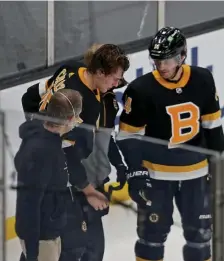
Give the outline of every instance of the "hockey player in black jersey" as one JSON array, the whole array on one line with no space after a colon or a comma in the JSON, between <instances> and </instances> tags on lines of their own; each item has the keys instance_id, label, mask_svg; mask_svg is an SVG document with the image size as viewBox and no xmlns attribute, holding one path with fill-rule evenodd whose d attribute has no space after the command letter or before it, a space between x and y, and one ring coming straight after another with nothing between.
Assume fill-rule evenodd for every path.
<instances>
[{"instance_id":1,"label":"hockey player in black jersey","mask_svg":"<svg viewBox=\"0 0 224 261\"><path fill-rule=\"evenodd\" d=\"M88 179L91 184L95 184L100 192L108 189L103 187L106 182L106 187L110 185L118 186L109 182L109 175L111 172L111 164L115 167L116 171L117 179L120 188L125 184L126 178L125 180L126 167L123 162L122 158L114 139L112 135L115 125L115 120L118 110L118 104L113 90L122 87L126 85L126 81L122 78L117 86L110 89L104 93L100 92L100 107L99 128L95 131L95 135L93 149L90 155L86 159L82 160L84 166L87 173ZM91 208L85 205L86 212L89 216L89 222L94 219L94 225L88 226L88 246L82 257L81 261L98 260L102 260L104 249L104 236L102 227L102 223L100 218L97 218L98 212L91 210ZM102 46L102 44L93 44L87 51L84 56L84 63L88 69L95 52ZM109 209L105 209L104 213L100 213L100 215L104 215L108 213ZM98 178L102 176L105 177L104 183ZM98 255L98 259L96 259L96 249L98 249L98 253L102 255ZM111 199L112 199L114 194L113 192ZM95 238L97 233L97 239Z\"/></svg>"},{"instance_id":2,"label":"hockey player in black jersey","mask_svg":"<svg viewBox=\"0 0 224 261\"><path fill-rule=\"evenodd\" d=\"M62 252L60 261L80 260L99 261L103 260L104 248L104 237L101 218L102 213L94 214L94 218L90 220L92 212L88 212L89 207L85 197L77 190L83 190L87 185L91 184L98 189L96 184L89 183L89 178L83 164L81 164L82 160L88 157L92 151L93 145L93 137L96 129L99 125L99 119L101 107L100 98L100 93L104 93L113 87L119 85L121 79L123 79L123 73L129 68L129 62L127 57L121 49L115 45L111 44L105 44L95 52L88 67L83 64L77 63L70 63L63 66L45 83L39 83L29 88L22 98L23 107L25 112L33 112L45 109L52 94L59 89L67 88L74 89L80 92L83 97L83 110L80 116L84 124L88 124L88 127L92 126L93 131L87 130L81 126L67 135L64 141L64 147L70 175L70 180L73 197L73 200L68 189L67 208L69 215L68 224L62 235ZM90 226L95 227L95 231L98 236L95 241L100 240L98 246L93 244L88 239L88 230ZM101 210L105 209L105 204L94 206L97 198L93 197L87 197L90 204L97 210ZM107 173L100 176L96 173L97 177L96 181L103 183L107 177ZM86 252L90 254L85 255Z\"/></svg>"},{"instance_id":3,"label":"hockey player in black jersey","mask_svg":"<svg viewBox=\"0 0 224 261\"><path fill-rule=\"evenodd\" d=\"M114 166L117 172L117 180L121 187L126 182L125 176L126 168L124 164L120 153L113 135L112 136L115 126L115 121L119 108L114 90L124 87L127 83L123 77L117 86L115 86L104 93L101 93L101 104L99 124L100 128L96 131L95 136L95 149L90 157L87 159L88 163L87 169L91 172L102 172L110 174L111 172L111 167L110 163ZM94 54L103 44L93 44L84 55L84 64L88 67L91 62L92 58ZM93 177L96 175L88 175Z\"/></svg>"},{"instance_id":4,"label":"hockey player in black jersey","mask_svg":"<svg viewBox=\"0 0 224 261\"><path fill-rule=\"evenodd\" d=\"M186 242L183 248L183 256L185 261L200 261L211 260L211 221L210 182L208 176L208 165L209 157L201 153L185 150L178 145L187 144L199 147L205 147L212 150L222 152L224 148L220 106L213 77L210 71L201 67L189 66L184 64L187 55L186 38L179 29L171 27L164 27L152 39L149 48L149 54L155 64L156 70L139 77L129 84L123 96L124 103L124 109L120 118L120 129L117 139L129 168L128 180L130 197L138 203L138 221L137 228L138 240L135 246L136 261L163 260L164 256L164 245L173 223L173 199L175 199L177 207L180 213ZM161 145L150 142L145 142L141 139L132 138L133 134L138 135L142 134L146 136L168 141L168 145Z\"/></svg>"}]
</instances>

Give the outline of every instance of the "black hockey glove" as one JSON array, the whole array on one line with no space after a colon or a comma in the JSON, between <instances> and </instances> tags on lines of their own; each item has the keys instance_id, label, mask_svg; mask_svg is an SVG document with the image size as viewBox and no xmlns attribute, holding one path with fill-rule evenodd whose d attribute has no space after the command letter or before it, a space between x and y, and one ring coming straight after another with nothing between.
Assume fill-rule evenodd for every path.
<instances>
[{"instance_id":1,"label":"black hockey glove","mask_svg":"<svg viewBox=\"0 0 224 261\"><path fill-rule=\"evenodd\" d=\"M129 170L127 176L127 180L128 184L129 194L133 201L135 201L138 205L143 207L147 206L151 206L150 196L151 192L150 190L151 190L152 185L151 185L149 173L147 169L145 168L140 168L137 170Z\"/></svg>"},{"instance_id":2,"label":"black hockey glove","mask_svg":"<svg viewBox=\"0 0 224 261\"><path fill-rule=\"evenodd\" d=\"M124 186L126 182L126 178L127 170L126 166L122 164L121 164L117 166L116 165L117 175L117 182L120 184L116 186L110 185L108 189L108 194L110 199L111 199L112 193L113 191L117 191L122 189Z\"/></svg>"},{"instance_id":3,"label":"black hockey glove","mask_svg":"<svg viewBox=\"0 0 224 261\"><path fill-rule=\"evenodd\" d=\"M121 164L116 167L117 173L117 182L121 183L120 184L120 188L121 190L124 186L127 180L126 177L127 173L127 169L125 165Z\"/></svg>"}]
</instances>

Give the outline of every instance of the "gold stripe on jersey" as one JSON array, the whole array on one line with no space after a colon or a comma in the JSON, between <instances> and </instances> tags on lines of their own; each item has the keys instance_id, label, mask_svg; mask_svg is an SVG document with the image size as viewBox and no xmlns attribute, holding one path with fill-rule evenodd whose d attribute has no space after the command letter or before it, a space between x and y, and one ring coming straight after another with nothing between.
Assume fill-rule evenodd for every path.
<instances>
[{"instance_id":1,"label":"gold stripe on jersey","mask_svg":"<svg viewBox=\"0 0 224 261\"><path fill-rule=\"evenodd\" d=\"M202 120L203 121L209 121L218 120L216 119L221 118L221 110L218 111L214 113L204 115L203 114L201 118Z\"/></svg>"},{"instance_id":2,"label":"gold stripe on jersey","mask_svg":"<svg viewBox=\"0 0 224 261\"><path fill-rule=\"evenodd\" d=\"M191 165L183 166L171 166L156 164L153 163L145 160L142 162L144 167L148 169L152 178L158 179L171 180L185 180L204 176L208 174L208 163L207 159L200 162Z\"/></svg>"},{"instance_id":3,"label":"gold stripe on jersey","mask_svg":"<svg viewBox=\"0 0 224 261\"><path fill-rule=\"evenodd\" d=\"M164 87L170 89L182 88L185 87L188 82L190 78L191 73L191 69L189 65L184 65L182 66L183 70L183 74L182 77L179 82L175 83L169 82L162 78L157 70L153 71L152 73L156 81L162 85Z\"/></svg>"},{"instance_id":4,"label":"gold stripe on jersey","mask_svg":"<svg viewBox=\"0 0 224 261\"><path fill-rule=\"evenodd\" d=\"M192 165L184 166L171 166L156 164L152 163L148 161L143 161L143 166L148 168L149 169L157 171L166 172L176 172L174 173L183 172L188 172L200 169L206 167L208 164L207 160L203 160L203 161Z\"/></svg>"},{"instance_id":5,"label":"gold stripe on jersey","mask_svg":"<svg viewBox=\"0 0 224 261\"><path fill-rule=\"evenodd\" d=\"M123 131L131 133L137 133L142 131L143 129L144 131L145 126L139 127L132 126L122 122L120 122L119 127L120 131Z\"/></svg>"},{"instance_id":6,"label":"gold stripe on jersey","mask_svg":"<svg viewBox=\"0 0 224 261\"><path fill-rule=\"evenodd\" d=\"M203 115L201 117L202 123L202 127L208 129L212 129L217 127L222 126L221 115L221 110L218 111L214 113Z\"/></svg>"},{"instance_id":7,"label":"gold stripe on jersey","mask_svg":"<svg viewBox=\"0 0 224 261\"><path fill-rule=\"evenodd\" d=\"M99 89L95 90L97 91L96 98L99 102L101 101L100 97L100 93Z\"/></svg>"},{"instance_id":8,"label":"gold stripe on jersey","mask_svg":"<svg viewBox=\"0 0 224 261\"><path fill-rule=\"evenodd\" d=\"M84 72L88 69L84 67L80 67L78 70L78 75L83 84L88 87L88 88L92 90L88 84L88 82L86 80L84 76Z\"/></svg>"}]
</instances>

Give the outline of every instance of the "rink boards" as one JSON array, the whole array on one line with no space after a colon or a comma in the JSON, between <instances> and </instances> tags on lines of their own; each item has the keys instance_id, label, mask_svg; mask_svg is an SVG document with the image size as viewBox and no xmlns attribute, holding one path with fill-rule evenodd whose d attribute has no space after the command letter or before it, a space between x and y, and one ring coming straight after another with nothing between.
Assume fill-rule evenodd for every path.
<instances>
[{"instance_id":1,"label":"rink boards","mask_svg":"<svg viewBox=\"0 0 224 261\"><path fill-rule=\"evenodd\" d=\"M221 107L224 106L223 72L223 61L224 55L222 51L224 44L224 29L215 31L194 37L188 39L188 52L187 63L190 64L209 68L213 72L220 100ZM15 154L20 144L20 140L18 136L18 126L23 122L24 118L21 105L21 97L28 87L38 81L31 82L4 90L0 92L0 108L4 110L6 115L6 132L12 145L13 152ZM146 73L152 70L152 65L148 58L148 50L130 54L130 61L131 67L125 75L126 80L130 82L138 76ZM14 229L14 224L15 204L16 194L14 190L8 189L7 192L7 210L6 208L7 217L6 224L7 240L14 238L16 235ZM11 174L13 170L13 163L7 150L6 155L6 169L7 185L9 186L13 181ZM125 88L123 88L117 92L117 96L120 108L118 115L119 116L122 109L122 105L120 101L123 92ZM214 41L214 39L218 39L220 41Z\"/></svg>"}]
</instances>

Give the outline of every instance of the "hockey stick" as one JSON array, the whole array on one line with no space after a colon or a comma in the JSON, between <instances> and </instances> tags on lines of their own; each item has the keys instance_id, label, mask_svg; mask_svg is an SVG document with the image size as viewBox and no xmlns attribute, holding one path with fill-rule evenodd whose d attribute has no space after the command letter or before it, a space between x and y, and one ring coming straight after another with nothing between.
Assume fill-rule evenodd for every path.
<instances>
[{"instance_id":1,"label":"hockey stick","mask_svg":"<svg viewBox=\"0 0 224 261\"><path fill-rule=\"evenodd\" d=\"M126 209L130 210L136 214L137 212L137 208L133 206L134 204L134 202L130 204L125 203L121 201L116 200L112 199L114 200L111 199L113 191L117 191L121 190L124 186L126 184L121 184L116 186L110 185L108 189L109 201L115 205L118 205Z\"/></svg>"},{"instance_id":2,"label":"hockey stick","mask_svg":"<svg viewBox=\"0 0 224 261\"><path fill-rule=\"evenodd\" d=\"M111 198L112 194L113 191L117 191L122 189L123 188L125 184L121 184L117 186L110 185L108 189L108 193L110 198Z\"/></svg>"}]
</instances>

